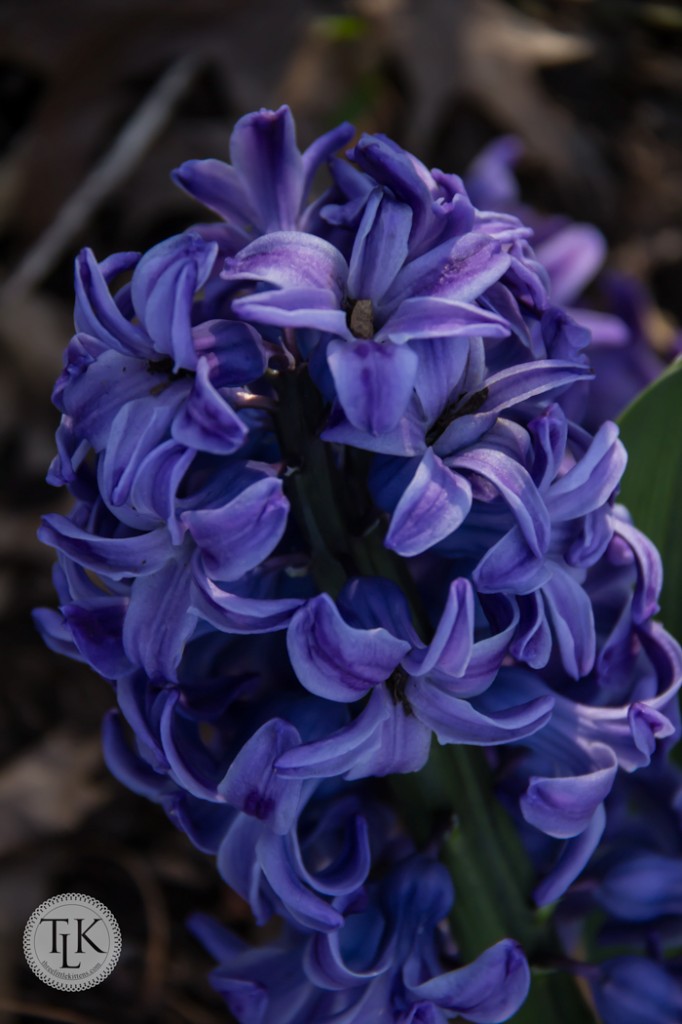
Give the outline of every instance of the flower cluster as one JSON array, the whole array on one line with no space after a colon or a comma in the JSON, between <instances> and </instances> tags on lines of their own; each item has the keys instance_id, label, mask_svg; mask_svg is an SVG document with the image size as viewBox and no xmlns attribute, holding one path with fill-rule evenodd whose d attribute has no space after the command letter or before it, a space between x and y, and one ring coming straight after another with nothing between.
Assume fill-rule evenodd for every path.
<instances>
[{"instance_id":1,"label":"flower cluster","mask_svg":"<svg viewBox=\"0 0 682 1024\"><path fill-rule=\"evenodd\" d=\"M435 845L418 852L377 779L423 768L432 743L485 746L538 873L537 903L555 902L579 878L611 824L610 800L678 734L673 702L682 677L682 652L654 618L661 579L659 557L614 499L627 457L611 422L591 434L568 417L561 400L589 377L588 330L552 301L548 274L530 244L531 231L514 214L477 209L459 177L427 168L384 136L362 136L343 160L334 155L354 134L345 124L299 152L291 114L285 107L243 117L231 136L231 163L192 160L175 172L176 183L223 219L161 242L144 255L121 253L99 263L88 249L76 260L76 327L53 398L63 414L50 481L68 486L76 501L70 515L46 515L39 535L56 549L59 608L35 613L46 642L112 680L118 705L105 724L105 753L114 775L161 805L199 848L215 855L221 876L248 902L259 925L277 914L284 922L277 944L252 949L202 919L194 927L222 963L214 979L238 1021L434 1024L458 1016L477 1022L505 1021L529 991L529 966L517 942L505 937L465 965L442 924L454 897ZM333 183L311 202L312 179L327 161Z\"/></svg>"}]
</instances>

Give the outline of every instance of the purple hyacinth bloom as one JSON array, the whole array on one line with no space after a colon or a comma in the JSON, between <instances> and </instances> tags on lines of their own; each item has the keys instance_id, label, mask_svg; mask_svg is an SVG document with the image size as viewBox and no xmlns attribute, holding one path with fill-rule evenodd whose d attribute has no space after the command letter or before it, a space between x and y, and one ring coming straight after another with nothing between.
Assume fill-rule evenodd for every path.
<instances>
[{"instance_id":1,"label":"purple hyacinth bloom","mask_svg":"<svg viewBox=\"0 0 682 1024\"><path fill-rule=\"evenodd\" d=\"M203 921L195 927L220 964L212 980L243 1024L441 1023L457 1017L492 1024L517 1012L531 980L515 917L486 922L487 938L472 945L442 924L453 903L452 882L437 857L445 836L436 819L460 806L437 807L418 855L405 826L413 823L384 778L425 768L436 738L453 764L483 746L492 790L463 794L483 818L505 807L530 859L536 903L558 905L559 934L546 947L573 957L581 905L609 916L608 927L640 930L677 913L676 843L620 844L633 778L658 771L681 727L674 700L682 681L682 651L654 618L661 586L661 559L616 501L626 456L612 422L591 432L571 415L575 396L594 376L585 353L592 329L603 332L616 323L556 304L574 301L603 256L602 238L586 225L538 234L520 218L505 145L473 175L471 195L458 176L430 169L384 136L361 136L343 160L334 155L353 135L344 124L300 152L290 111L285 107L242 117L231 136L231 162L189 161L174 174L181 187L222 219L160 242L144 255L121 253L99 262L88 249L76 259L76 327L53 398L62 414L50 482L68 487L75 501L70 513L46 515L39 536L55 549L58 610L39 609L34 617L47 643L110 679L117 706L104 722L104 754L114 776L159 805L199 849L213 856L222 879L249 904L256 926L281 918L279 939L251 946ZM605 1017L636 1004L618 963L588 966ZM676 1004L674 973L636 948L642 979L662 970L668 980L660 1014ZM313 178L327 162L332 184L315 199ZM634 885L638 893L619 917L618 905ZM514 904L526 911L531 883Z\"/></svg>"}]
</instances>

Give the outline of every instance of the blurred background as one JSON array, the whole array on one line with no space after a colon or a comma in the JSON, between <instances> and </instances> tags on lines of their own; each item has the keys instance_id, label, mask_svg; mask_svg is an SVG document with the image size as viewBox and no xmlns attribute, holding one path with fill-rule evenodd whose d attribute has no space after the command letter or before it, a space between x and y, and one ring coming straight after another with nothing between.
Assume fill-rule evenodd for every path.
<instances>
[{"instance_id":1,"label":"blurred background","mask_svg":"<svg viewBox=\"0 0 682 1024\"><path fill-rule=\"evenodd\" d=\"M291 104L303 145L342 119L352 120L360 131L385 131L432 166L462 173L485 144L499 135L515 134L525 149L518 168L523 200L540 210L598 224L610 243L609 267L641 279L652 293L645 310L647 342L665 358L675 344L682 315L682 7L677 0L652 4L635 0L249 0L1 0L0 5L0 649L3 671L0 725L0 1022L59 1021L74 1024L120 1021L207 1024L229 1019L205 980L210 961L184 929L184 917L194 909L213 910L236 921L248 915L217 882L214 868L153 806L127 792L108 776L100 761L99 724L112 699L106 682L44 649L29 620L32 606L52 603L51 554L34 540L40 513L68 508L67 497L44 484L58 418L48 399L71 329L73 256L86 243L102 258L111 251L143 249L191 223L200 213L170 182L169 171L188 157L228 157L228 132L237 117L258 107ZM124 942L121 964L104 984L86 993L64 994L44 987L25 966L20 940L27 917L42 900L63 891L82 891L103 900L120 921Z\"/></svg>"}]
</instances>

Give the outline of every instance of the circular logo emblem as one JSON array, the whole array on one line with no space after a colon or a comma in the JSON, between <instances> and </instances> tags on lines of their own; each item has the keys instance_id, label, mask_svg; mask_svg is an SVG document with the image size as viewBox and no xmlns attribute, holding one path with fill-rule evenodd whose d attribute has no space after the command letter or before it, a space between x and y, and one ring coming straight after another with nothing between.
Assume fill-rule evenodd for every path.
<instances>
[{"instance_id":1,"label":"circular logo emblem","mask_svg":"<svg viewBox=\"0 0 682 1024\"><path fill-rule=\"evenodd\" d=\"M96 986L110 974L118 961L122 946L119 926L115 918L106 906L92 897L77 893L67 893L53 897L40 905L29 918L24 931L23 946L27 963L37 977L51 987L68 991L79 991Z\"/></svg>"}]
</instances>

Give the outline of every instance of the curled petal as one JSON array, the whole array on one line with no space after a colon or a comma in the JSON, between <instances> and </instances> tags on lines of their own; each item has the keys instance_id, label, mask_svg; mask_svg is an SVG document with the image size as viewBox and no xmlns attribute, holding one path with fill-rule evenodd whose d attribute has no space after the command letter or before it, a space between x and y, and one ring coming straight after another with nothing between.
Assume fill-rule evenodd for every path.
<instances>
[{"instance_id":1,"label":"curled petal","mask_svg":"<svg viewBox=\"0 0 682 1024\"><path fill-rule=\"evenodd\" d=\"M157 802L165 795L171 795L176 789L174 783L164 775L157 772L130 748L125 736L120 713L116 710L110 710L103 719L102 734L103 753L106 766L115 778L132 791Z\"/></svg>"},{"instance_id":2,"label":"curled petal","mask_svg":"<svg viewBox=\"0 0 682 1024\"><path fill-rule=\"evenodd\" d=\"M277 834L284 835L290 830L296 820L301 794L301 784L291 779L286 779L274 769L276 761L285 751L300 745L300 736L294 727L282 719L273 719L266 723L249 738L231 764L225 777L218 786L218 791L225 800L233 806L265 823Z\"/></svg>"},{"instance_id":3,"label":"curled petal","mask_svg":"<svg viewBox=\"0 0 682 1024\"><path fill-rule=\"evenodd\" d=\"M287 751L277 760L277 768L285 777L304 778L329 778L340 775L349 780L407 772L419 770L427 762L431 736L430 730L398 703L394 702L384 686L377 686L367 705L354 721L327 738Z\"/></svg>"},{"instance_id":4,"label":"curled petal","mask_svg":"<svg viewBox=\"0 0 682 1024\"><path fill-rule=\"evenodd\" d=\"M287 627L295 611L302 605L303 601L297 598L289 598L273 599L241 596L221 589L196 568L196 564L193 568L194 586L191 597L191 610L222 632L240 634L256 634L276 631Z\"/></svg>"},{"instance_id":5,"label":"curled petal","mask_svg":"<svg viewBox=\"0 0 682 1024\"><path fill-rule=\"evenodd\" d=\"M282 901L289 915L297 922L306 928L316 931L328 932L341 927L345 921L342 914L306 885L299 875L286 838L266 831L258 841L258 857L263 873L277 895Z\"/></svg>"},{"instance_id":6,"label":"curled petal","mask_svg":"<svg viewBox=\"0 0 682 1024\"><path fill-rule=\"evenodd\" d=\"M203 564L209 577L216 580L236 580L257 565L274 550L283 535L287 522L289 506L283 491L282 481L272 477L265 477L246 488L231 501L219 508L183 512L181 518L201 552Z\"/></svg>"},{"instance_id":7,"label":"curled petal","mask_svg":"<svg viewBox=\"0 0 682 1024\"><path fill-rule=\"evenodd\" d=\"M216 390L210 380L210 370L208 360L200 357L197 366L197 371L192 390L187 400L181 407L172 424L172 434L175 440L188 447L218 455L227 455L237 450L243 444L248 431L243 421L227 402Z\"/></svg>"},{"instance_id":8,"label":"curled petal","mask_svg":"<svg viewBox=\"0 0 682 1024\"><path fill-rule=\"evenodd\" d=\"M632 553L637 571L637 582L633 601L632 612L635 622L640 623L645 622L658 612L659 606L658 600L662 586L663 572L661 557L657 549L649 539L621 516L616 515L613 522L615 534L623 540Z\"/></svg>"},{"instance_id":9,"label":"curled petal","mask_svg":"<svg viewBox=\"0 0 682 1024\"><path fill-rule=\"evenodd\" d=\"M533 897L538 906L544 906L555 901L561 897L569 886L581 873L591 858L603 835L606 823L606 813L603 804L599 804L584 830L575 838L567 841L552 871L535 889Z\"/></svg>"},{"instance_id":10,"label":"curled petal","mask_svg":"<svg viewBox=\"0 0 682 1024\"><path fill-rule=\"evenodd\" d=\"M569 304L575 300L594 277L604 261L606 253L606 242L602 233L590 224L573 223L562 228L536 246L536 255L549 274L553 301L560 304Z\"/></svg>"},{"instance_id":11,"label":"curled petal","mask_svg":"<svg viewBox=\"0 0 682 1024\"><path fill-rule=\"evenodd\" d=\"M540 558L533 553L517 525L485 553L473 573L474 584L480 593L502 593L522 595L531 594L545 585L552 575L552 568L548 561Z\"/></svg>"},{"instance_id":12,"label":"curled petal","mask_svg":"<svg viewBox=\"0 0 682 1024\"><path fill-rule=\"evenodd\" d=\"M566 839L581 834L589 825L597 809L611 790L618 766L615 756L609 747L595 745L593 748L598 765L590 774L569 777L547 778L532 777L527 790L521 799L521 809L525 820L546 834L555 838Z\"/></svg>"},{"instance_id":13,"label":"curled petal","mask_svg":"<svg viewBox=\"0 0 682 1024\"><path fill-rule=\"evenodd\" d=\"M563 476L551 486L547 502L553 519L558 522L584 516L602 506L614 492L625 469L627 455L622 444L618 439L618 429L615 424L607 422L601 426L584 456Z\"/></svg>"},{"instance_id":14,"label":"curled petal","mask_svg":"<svg viewBox=\"0 0 682 1024\"><path fill-rule=\"evenodd\" d=\"M466 579L455 579L450 586L446 603L434 636L429 645L425 648L411 652L403 662L405 669L413 676L427 675L435 669L448 676L460 677L466 672L473 649L474 621L474 598L472 586Z\"/></svg>"},{"instance_id":15,"label":"curled petal","mask_svg":"<svg viewBox=\"0 0 682 1024\"><path fill-rule=\"evenodd\" d=\"M464 302L471 302L502 277L510 264L510 256L502 251L498 242L483 235L471 233L457 239L447 241L407 264L399 274L384 299L385 307L394 307L407 298L424 295Z\"/></svg>"},{"instance_id":16,"label":"curled petal","mask_svg":"<svg viewBox=\"0 0 682 1024\"><path fill-rule=\"evenodd\" d=\"M594 664L596 649L596 640L593 608L589 597L583 588L570 573L557 566L543 587L543 594L557 639L564 668L574 679L582 678L590 672Z\"/></svg>"},{"instance_id":17,"label":"curled petal","mask_svg":"<svg viewBox=\"0 0 682 1024\"><path fill-rule=\"evenodd\" d=\"M67 626L78 650L92 667L106 679L116 679L131 670L131 664L123 649L122 636L122 629L128 603L125 598L115 598L90 607L82 607L77 604L64 605L61 609Z\"/></svg>"},{"instance_id":18,"label":"curled petal","mask_svg":"<svg viewBox=\"0 0 682 1024\"><path fill-rule=\"evenodd\" d=\"M471 508L472 496L470 484L465 478L449 470L429 448L418 465L416 472L401 497L393 513L385 541L385 546L406 557L422 553L450 535L460 526Z\"/></svg>"},{"instance_id":19,"label":"curled petal","mask_svg":"<svg viewBox=\"0 0 682 1024\"><path fill-rule=\"evenodd\" d=\"M358 700L367 690L387 679L410 648L409 643L397 638L382 628L364 630L351 627L344 621L332 599L327 594L322 594L310 601L294 615L287 636L289 654L295 671L302 684L311 692L328 699L345 702Z\"/></svg>"},{"instance_id":20,"label":"curled petal","mask_svg":"<svg viewBox=\"0 0 682 1024\"><path fill-rule=\"evenodd\" d=\"M166 240L147 252L136 267L131 286L131 296L136 315L153 341L155 351L172 358L175 372L181 368L192 370L196 367L196 355L193 342L191 317L194 294L207 282L218 252L217 243L207 243L197 234L187 233Z\"/></svg>"},{"instance_id":21,"label":"curled petal","mask_svg":"<svg viewBox=\"0 0 682 1024\"><path fill-rule=\"evenodd\" d=\"M406 688L407 699L419 719L431 728L442 744L457 743L487 746L515 742L533 734L544 727L550 719L554 702L552 696L544 696L516 706L488 714L476 709L471 702L453 696L434 684L411 678Z\"/></svg>"},{"instance_id":22,"label":"curled petal","mask_svg":"<svg viewBox=\"0 0 682 1024\"><path fill-rule=\"evenodd\" d=\"M83 567L115 580L120 580L128 577L148 575L158 571L171 555L170 540L166 528L160 528L148 533L125 537L103 537L92 534L78 527L74 522L59 514L48 514L43 519L37 535L41 541L57 549Z\"/></svg>"},{"instance_id":23,"label":"curled petal","mask_svg":"<svg viewBox=\"0 0 682 1024\"><path fill-rule=\"evenodd\" d=\"M579 380L592 378L593 374L588 368L569 362L558 360L539 360L508 368L490 376L485 383L487 394L480 411L498 413L547 392L568 386Z\"/></svg>"},{"instance_id":24,"label":"curled petal","mask_svg":"<svg viewBox=\"0 0 682 1024\"><path fill-rule=\"evenodd\" d=\"M248 240L249 230L255 223L257 218L245 185L236 169L225 162L215 159L187 160L171 174L174 182L195 199L216 213L231 225L237 224L244 239Z\"/></svg>"},{"instance_id":25,"label":"curled petal","mask_svg":"<svg viewBox=\"0 0 682 1024\"><path fill-rule=\"evenodd\" d=\"M546 552L550 538L550 518L544 502L530 476L523 466L508 455L495 449L480 448L458 454L448 461L453 468L470 471L483 477L491 483L509 506L531 551L538 557Z\"/></svg>"},{"instance_id":26,"label":"curled petal","mask_svg":"<svg viewBox=\"0 0 682 1024\"><path fill-rule=\"evenodd\" d=\"M86 248L81 251L75 262L75 322L76 330L104 342L116 352L140 356L148 355L151 347L143 331L138 326L133 324L122 314L110 292L107 279L112 271L119 272L128 270L138 262L139 253L120 254L114 267L109 260L98 265L92 251ZM106 264L109 263L110 273L106 273Z\"/></svg>"},{"instance_id":27,"label":"curled petal","mask_svg":"<svg viewBox=\"0 0 682 1024\"><path fill-rule=\"evenodd\" d=\"M497 1024L513 1015L524 1003L530 987L530 969L522 949L518 943L510 939L505 939L488 949L473 962L463 967L418 984L410 984L409 973L406 978L411 998L428 1000L447 1010L453 1011L475 1024Z\"/></svg>"}]
</instances>

